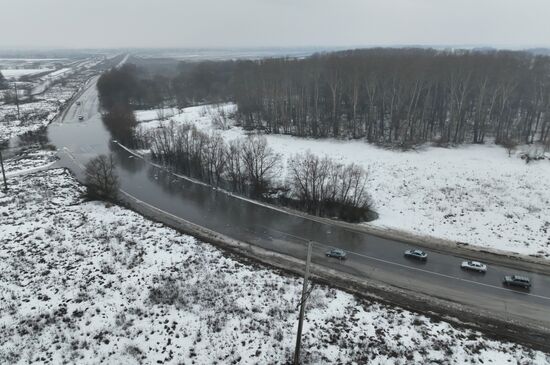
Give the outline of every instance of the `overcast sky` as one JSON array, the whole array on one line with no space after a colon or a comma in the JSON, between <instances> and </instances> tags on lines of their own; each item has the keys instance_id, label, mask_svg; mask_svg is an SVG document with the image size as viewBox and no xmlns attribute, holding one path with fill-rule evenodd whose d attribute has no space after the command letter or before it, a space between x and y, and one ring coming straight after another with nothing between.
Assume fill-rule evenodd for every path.
<instances>
[{"instance_id":1,"label":"overcast sky","mask_svg":"<svg viewBox=\"0 0 550 365\"><path fill-rule=\"evenodd\" d=\"M405 45L490 45L504 47L550 46L550 0L286 0L19 0L0 0L0 47L67 47L76 48L99 47L206 47L339 46Z\"/></svg>"}]
</instances>

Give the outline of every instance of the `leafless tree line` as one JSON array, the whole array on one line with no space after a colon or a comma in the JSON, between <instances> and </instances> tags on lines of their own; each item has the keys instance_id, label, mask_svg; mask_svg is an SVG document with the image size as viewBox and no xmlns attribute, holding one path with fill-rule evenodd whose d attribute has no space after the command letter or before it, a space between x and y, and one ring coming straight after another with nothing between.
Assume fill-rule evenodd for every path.
<instances>
[{"instance_id":1,"label":"leafless tree line","mask_svg":"<svg viewBox=\"0 0 550 365\"><path fill-rule=\"evenodd\" d=\"M267 144L265 137L255 136L233 140L227 143L219 133L208 134L198 130L194 125L188 123L178 124L168 122L159 128L143 133L138 132L136 138L151 149L152 157L165 164L173 167L178 171L206 182L215 186L227 187L236 192L248 194L257 197L262 197L273 187L271 183L273 175L277 173L280 168L280 156L273 151Z\"/></svg>"},{"instance_id":2,"label":"leafless tree line","mask_svg":"<svg viewBox=\"0 0 550 365\"><path fill-rule=\"evenodd\" d=\"M372 203L369 195L366 190L368 179L367 171L357 164L342 165L327 157L320 157L309 152L304 154L297 154L289 159L290 190L294 197L296 202L300 204L303 210L319 216L336 216L348 220L355 220L357 215L364 211L371 211Z\"/></svg>"},{"instance_id":3,"label":"leafless tree line","mask_svg":"<svg viewBox=\"0 0 550 365\"><path fill-rule=\"evenodd\" d=\"M152 158L184 174L243 195L286 205L321 216L336 217L351 221L359 221L371 217L372 204L367 191L367 173L362 167L353 164L346 166L336 163L327 157L321 158L311 154L297 155L288 160L288 182L277 181L276 176L282 172L283 166L281 157L269 146L265 137L257 135L232 140L228 143L217 133L207 134L199 130L192 124L177 124L170 122L150 131L137 133L136 139L151 149Z\"/></svg>"},{"instance_id":4,"label":"leafless tree line","mask_svg":"<svg viewBox=\"0 0 550 365\"><path fill-rule=\"evenodd\" d=\"M324 137L365 138L370 142L407 145L429 141L445 143L484 143L488 137L494 137L496 143L513 140L519 143L550 142L550 58L519 52L448 52L414 49L369 49L326 54L303 59L272 59L257 61L241 61L235 66L232 93L238 107L239 119L246 128L263 130L268 133L281 133L301 136Z\"/></svg>"}]
</instances>

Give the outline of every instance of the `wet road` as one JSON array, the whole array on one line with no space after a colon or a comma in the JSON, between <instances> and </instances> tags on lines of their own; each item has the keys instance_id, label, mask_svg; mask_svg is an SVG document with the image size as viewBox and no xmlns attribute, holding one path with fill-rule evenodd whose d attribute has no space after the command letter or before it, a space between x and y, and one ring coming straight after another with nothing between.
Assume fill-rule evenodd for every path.
<instances>
[{"instance_id":1,"label":"wet road","mask_svg":"<svg viewBox=\"0 0 550 365\"><path fill-rule=\"evenodd\" d=\"M80 171L77 165L82 165L98 154L113 153L118 163L117 171L120 179L121 189L140 200L172 214L235 239L300 258L305 258L307 240L315 241L313 262L363 277L377 280L388 284L465 304L472 307L499 313L502 317L550 327L550 276L494 265L488 265L488 273L482 274L465 271L459 267L464 258L425 250L429 255L427 263L414 262L403 257L403 253L411 245L292 215L243 200L200 184L195 184L156 167L131 154L110 141L110 136L103 126L98 109L97 93L93 84L79 99L80 105L73 104L61 121L50 126L48 130L49 140L60 149L61 164L70 168L78 175ZM503 275L512 273L526 275L532 279L531 291L508 289L502 286ZM325 257L324 252L330 247L340 247L348 252L348 259L342 262ZM84 121L78 122L78 115L84 116Z\"/></svg>"}]
</instances>

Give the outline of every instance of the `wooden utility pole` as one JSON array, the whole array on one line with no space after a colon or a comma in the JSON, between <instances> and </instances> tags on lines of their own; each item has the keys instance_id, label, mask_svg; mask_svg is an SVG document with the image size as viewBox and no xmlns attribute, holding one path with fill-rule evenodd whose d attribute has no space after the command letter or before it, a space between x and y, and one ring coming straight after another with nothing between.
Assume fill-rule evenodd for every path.
<instances>
[{"instance_id":1,"label":"wooden utility pole","mask_svg":"<svg viewBox=\"0 0 550 365\"><path fill-rule=\"evenodd\" d=\"M307 258L302 291L300 305L299 317L298 330L297 334L295 351L294 356L294 365L299 365L300 354L301 344L301 339L303 324L303 320L305 308L306 301L309 294L308 284L310 263L311 259L312 241L308 242Z\"/></svg>"},{"instance_id":2,"label":"wooden utility pole","mask_svg":"<svg viewBox=\"0 0 550 365\"><path fill-rule=\"evenodd\" d=\"M19 122L21 120L20 115L19 101L18 94L17 86L16 81L14 81L14 85L16 101L17 111L18 118Z\"/></svg>"},{"instance_id":3,"label":"wooden utility pole","mask_svg":"<svg viewBox=\"0 0 550 365\"><path fill-rule=\"evenodd\" d=\"M8 189L6 177L4 167L2 155L1 149L0 151L0 165L2 172L4 184L4 190L7 192Z\"/></svg>"}]
</instances>

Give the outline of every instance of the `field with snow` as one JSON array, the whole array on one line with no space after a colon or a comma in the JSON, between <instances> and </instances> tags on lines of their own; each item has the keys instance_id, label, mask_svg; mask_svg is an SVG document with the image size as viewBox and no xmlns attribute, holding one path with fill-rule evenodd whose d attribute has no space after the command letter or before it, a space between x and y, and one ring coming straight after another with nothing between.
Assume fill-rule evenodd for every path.
<instances>
[{"instance_id":1,"label":"field with snow","mask_svg":"<svg viewBox=\"0 0 550 365\"><path fill-rule=\"evenodd\" d=\"M42 100L28 103L20 104L19 109L21 118L17 120L17 106L12 104L0 105L0 142L6 141L15 136L35 131L49 124L55 117L59 111L62 103L58 101L51 101Z\"/></svg>"},{"instance_id":2,"label":"field with snow","mask_svg":"<svg viewBox=\"0 0 550 365\"><path fill-rule=\"evenodd\" d=\"M275 364L288 362L291 358L295 339L298 300L302 280L253 264L244 264L209 245L148 220L128 210L98 202L84 202L80 196L83 189L65 169L54 169L11 178L8 194L0 191L0 290L0 363L18 364L35 363L89 363L134 364L142 363L229 364ZM309 300L305 321L303 347L304 363L409 364L443 363L448 364L549 364L550 356L515 344L491 340L474 331L457 328L445 322L432 320L419 314L361 299L326 286L316 285ZM32 168L32 162L20 160L7 163ZM44 161L38 158L35 167L43 166Z\"/></svg>"},{"instance_id":3,"label":"field with snow","mask_svg":"<svg viewBox=\"0 0 550 365\"><path fill-rule=\"evenodd\" d=\"M46 72L52 72L55 70L53 69L46 68L32 69L27 69L23 68L21 69L4 69L0 70L0 71L5 78L9 80L15 79L15 80L20 78L21 77L25 76L29 76Z\"/></svg>"},{"instance_id":4,"label":"field with snow","mask_svg":"<svg viewBox=\"0 0 550 365\"><path fill-rule=\"evenodd\" d=\"M550 259L550 159L525 164L517 152L510 157L504 148L493 145L472 145L455 148L439 148L427 146L413 151L394 151L380 148L362 141L346 141L330 139L309 139L280 135L266 135L270 146L285 158L308 150L322 156L326 155L344 163L355 163L363 166L370 171L370 184L369 189L380 217L367 225L451 240L477 246L542 257ZM235 105L228 104L217 107L191 107L170 118L176 122L193 122L199 129L209 132L216 130L228 140L244 136L245 132L242 128L234 126L230 119L216 118L221 109L229 114L235 109ZM161 122L149 119L141 124L141 128L157 128ZM219 129L220 120L229 128ZM168 109L164 114L168 115L174 110ZM149 111L149 117L154 116L155 112Z\"/></svg>"},{"instance_id":5,"label":"field with snow","mask_svg":"<svg viewBox=\"0 0 550 365\"><path fill-rule=\"evenodd\" d=\"M38 58L34 59L30 58L0 58L0 71L8 80L17 80L20 78L40 74L44 74L40 78L46 77L56 72L62 65L69 64L71 61L67 59L42 59Z\"/></svg>"},{"instance_id":6,"label":"field with snow","mask_svg":"<svg viewBox=\"0 0 550 365\"><path fill-rule=\"evenodd\" d=\"M93 73L89 68L95 65L98 61L93 59L78 62L72 67L65 67L51 73L31 82L19 83L19 87L25 86L34 96L30 99L27 94L21 97L22 100L19 106L20 112L20 116L18 119L17 110L17 106L13 103L0 103L0 143L4 142L16 136L29 132L33 132L42 128L50 123L65 105L68 99L70 99Z\"/></svg>"},{"instance_id":7,"label":"field with snow","mask_svg":"<svg viewBox=\"0 0 550 365\"><path fill-rule=\"evenodd\" d=\"M57 161L56 152L51 150L34 149L25 152L21 155L5 160L4 163L5 173L8 179L14 176L27 174L39 170L45 169L53 165Z\"/></svg>"}]
</instances>

